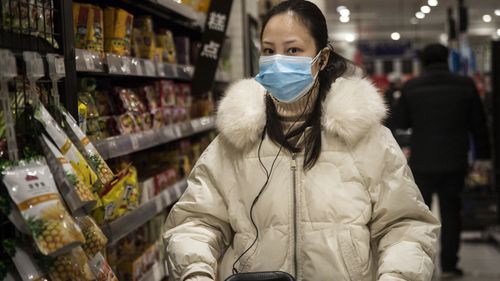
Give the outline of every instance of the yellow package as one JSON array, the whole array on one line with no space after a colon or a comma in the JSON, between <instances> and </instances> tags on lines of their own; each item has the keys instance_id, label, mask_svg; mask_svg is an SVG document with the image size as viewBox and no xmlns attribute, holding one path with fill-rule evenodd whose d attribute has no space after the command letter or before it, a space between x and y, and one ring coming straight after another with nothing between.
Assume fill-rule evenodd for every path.
<instances>
[{"instance_id":1,"label":"yellow package","mask_svg":"<svg viewBox=\"0 0 500 281\"><path fill-rule=\"evenodd\" d=\"M115 8L111 7L108 7L104 9L104 48L105 52L111 52L111 43L113 38L115 21Z\"/></svg>"},{"instance_id":2,"label":"yellow package","mask_svg":"<svg viewBox=\"0 0 500 281\"><path fill-rule=\"evenodd\" d=\"M175 46L173 35L173 34L170 30L166 30L160 33L161 34L156 35L157 47L163 48L165 51L163 56L163 60L164 62L173 63L177 63L176 51Z\"/></svg>"},{"instance_id":3,"label":"yellow package","mask_svg":"<svg viewBox=\"0 0 500 281\"><path fill-rule=\"evenodd\" d=\"M116 9L114 18L115 18L114 26L111 43L110 50L113 53L120 55L130 55L130 45L132 33L133 25L133 17L134 16L122 9Z\"/></svg>"},{"instance_id":4,"label":"yellow package","mask_svg":"<svg viewBox=\"0 0 500 281\"><path fill-rule=\"evenodd\" d=\"M85 151L82 151L87 158L88 162L93 170L98 176L102 184L107 184L113 179L114 175L112 171L99 153L95 147L77 124L70 114L68 114L65 110L61 110L62 115L63 115L68 126L71 131L80 141Z\"/></svg>"},{"instance_id":5,"label":"yellow package","mask_svg":"<svg viewBox=\"0 0 500 281\"><path fill-rule=\"evenodd\" d=\"M90 5L90 10L88 20L87 31L86 46L88 50L99 52L102 52L104 48L103 29L103 10L96 6Z\"/></svg>"},{"instance_id":6,"label":"yellow package","mask_svg":"<svg viewBox=\"0 0 500 281\"><path fill-rule=\"evenodd\" d=\"M144 58L152 60L154 59L156 46L155 36L154 32L143 32L141 33L142 37L142 42L138 42L141 44L139 45L140 49L141 57Z\"/></svg>"},{"instance_id":7,"label":"yellow package","mask_svg":"<svg viewBox=\"0 0 500 281\"><path fill-rule=\"evenodd\" d=\"M93 187L93 191L100 191L102 188L102 183L87 161L74 145L68 137L50 114L44 106L40 104L39 107L35 113L35 118L41 122L49 136L53 139L57 147L69 162L80 179L82 179L86 185Z\"/></svg>"},{"instance_id":8,"label":"yellow package","mask_svg":"<svg viewBox=\"0 0 500 281\"><path fill-rule=\"evenodd\" d=\"M103 216L103 220L106 221L112 220L123 215L128 211L137 207L139 196L138 188L137 171L134 167L127 167L119 173L113 181L107 185L104 191L101 195L102 203L103 204L101 213L97 212L98 216Z\"/></svg>"},{"instance_id":9,"label":"yellow package","mask_svg":"<svg viewBox=\"0 0 500 281\"><path fill-rule=\"evenodd\" d=\"M200 0L198 4L198 9L196 9L200 12L207 13L209 9L211 0Z\"/></svg>"},{"instance_id":10,"label":"yellow package","mask_svg":"<svg viewBox=\"0 0 500 281\"><path fill-rule=\"evenodd\" d=\"M75 48L79 48L82 49L86 48L86 41L88 30L88 21L90 10L90 6L88 5L73 3L73 25L75 37Z\"/></svg>"},{"instance_id":11,"label":"yellow package","mask_svg":"<svg viewBox=\"0 0 500 281\"><path fill-rule=\"evenodd\" d=\"M49 275L52 281L65 281L69 280L76 281L89 281L96 280L88 264L88 259L85 254L81 247L77 247L70 252L66 254L61 255L55 258L55 259L49 267Z\"/></svg>"}]
</instances>

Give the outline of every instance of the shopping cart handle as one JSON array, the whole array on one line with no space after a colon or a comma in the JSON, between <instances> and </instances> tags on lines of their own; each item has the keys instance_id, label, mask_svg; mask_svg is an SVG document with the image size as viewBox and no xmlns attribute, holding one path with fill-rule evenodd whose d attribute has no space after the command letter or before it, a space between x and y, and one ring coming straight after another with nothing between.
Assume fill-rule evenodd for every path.
<instances>
[{"instance_id":1,"label":"shopping cart handle","mask_svg":"<svg viewBox=\"0 0 500 281\"><path fill-rule=\"evenodd\" d=\"M227 278L225 281L295 281L294 277L293 277L289 274L285 272L279 271L272 271L268 272L251 272L241 273L235 274Z\"/></svg>"}]
</instances>

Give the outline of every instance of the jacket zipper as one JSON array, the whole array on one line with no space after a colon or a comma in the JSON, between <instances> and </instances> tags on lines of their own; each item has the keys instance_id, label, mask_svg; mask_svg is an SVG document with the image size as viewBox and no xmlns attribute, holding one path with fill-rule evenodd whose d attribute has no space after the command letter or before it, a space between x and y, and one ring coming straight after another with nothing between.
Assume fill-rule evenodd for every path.
<instances>
[{"instance_id":1,"label":"jacket zipper","mask_svg":"<svg viewBox=\"0 0 500 281\"><path fill-rule=\"evenodd\" d=\"M297 280L299 280L298 277L298 247L297 238L298 234L297 209L297 197L296 193L297 189L296 176L297 167L296 160L296 154L294 153L292 154L291 169L292 173L293 195L293 209L294 215L293 213L294 219L293 225L294 229L294 275Z\"/></svg>"}]
</instances>

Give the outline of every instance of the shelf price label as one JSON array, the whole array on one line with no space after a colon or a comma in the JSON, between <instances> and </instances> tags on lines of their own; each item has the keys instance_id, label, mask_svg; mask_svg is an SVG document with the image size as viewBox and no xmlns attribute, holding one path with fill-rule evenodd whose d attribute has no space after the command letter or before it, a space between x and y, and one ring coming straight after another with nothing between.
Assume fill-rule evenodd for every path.
<instances>
[{"instance_id":1,"label":"shelf price label","mask_svg":"<svg viewBox=\"0 0 500 281\"><path fill-rule=\"evenodd\" d=\"M85 66L87 71L95 71L96 69L93 56L92 53L89 52L85 50L83 50L82 55L84 60Z\"/></svg>"}]
</instances>

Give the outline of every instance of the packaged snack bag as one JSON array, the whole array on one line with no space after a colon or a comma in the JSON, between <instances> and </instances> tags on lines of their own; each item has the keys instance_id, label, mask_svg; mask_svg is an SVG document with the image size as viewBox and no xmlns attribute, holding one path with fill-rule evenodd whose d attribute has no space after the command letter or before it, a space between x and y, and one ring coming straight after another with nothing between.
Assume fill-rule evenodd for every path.
<instances>
[{"instance_id":1,"label":"packaged snack bag","mask_svg":"<svg viewBox=\"0 0 500 281\"><path fill-rule=\"evenodd\" d=\"M90 6L85 4L73 3L73 23L75 38L75 48L79 48L82 49L86 48L86 41L88 30L88 20L90 12Z\"/></svg>"},{"instance_id":2,"label":"packaged snack bag","mask_svg":"<svg viewBox=\"0 0 500 281\"><path fill-rule=\"evenodd\" d=\"M102 189L102 184L97 176L82 154L78 150L73 143L59 126L57 123L44 106L40 103L39 107L35 113L35 118L41 122L49 136L53 139L57 147L69 162L80 179L83 179L84 183L93 187L93 191L98 191Z\"/></svg>"},{"instance_id":3,"label":"packaged snack bag","mask_svg":"<svg viewBox=\"0 0 500 281\"><path fill-rule=\"evenodd\" d=\"M106 7L104 10L104 51L107 52L111 52L111 44L113 37L114 31L115 25L114 27L115 21L115 10L117 10L113 7Z\"/></svg>"},{"instance_id":4,"label":"packaged snack bag","mask_svg":"<svg viewBox=\"0 0 500 281\"><path fill-rule=\"evenodd\" d=\"M66 252L84 242L84 237L81 230L70 215L66 210L61 199L49 168L43 160L26 163L22 163L18 166L6 169L3 173L3 181L12 199L17 206L25 220L38 248L43 255L57 255L61 253Z\"/></svg>"},{"instance_id":5,"label":"packaged snack bag","mask_svg":"<svg viewBox=\"0 0 500 281\"><path fill-rule=\"evenodd\" d=\"M76 220L82 230L85 238L85 242L82 247L88 257L94 257L98 253L105 248L108 240L96 223L91 217L88 216L76 217Z\"/></svg>"},{"instance_id":6,"label":"packaged snack bag","mask_svg":"<svg viewBox=\"0 0 500 281\"><path fill-rule=\"evenodd\" d=\"M133 167L129 166L120 172L117 176L111 183L107 185L101 196L103 205L104 219L106 221L112 220L123 215L129 210L135 209L137 206L139 197L138 190L139 190L137 176L137 170Z\"/></svg>"},{"instance_id":7,"label":"packaged snack bag","mask_svg":"<svg viewBox=\"0 0 500 281\"><path fill-rule=\"evenodd\" d=\"M103 13L102 9L96 6L91 5L89 9L90 9L90 13L88 19L88 25L86 41L86 46L89 50L98 52L102 52L104 48L103 27Z\"/></svg>"},{"instance_id":8,"label":"packaged snack bag","mask_svg":"<svg viewBox=\"0 0 500 281\"><path fill-rule=\"evenodd\" d=\"M174 82L175 81L167 80L161 80L156 83L156 87L158 94L159 92L160 107L164 107L171 106L176 104L176 93L178 90L178 88Z\"/></svg>"},{"instance_id":9,"label":"packaged snack bag","mask_svg":"<svg viewBox=\"0 0 500 281\"><path fill-rule=\"evenodd\" d=\"M81 247L77 247L70 252L56 257L49 267L49 275L52 281L65 281L69 280L74 281L89 281L96 280L88 264L88 259Z\"/></svg>"},{"instance_id":10,"label":"packaged snack bag","mask_svg":"<svg viewBox=\"0 0 500 281\"><path fill-rule=\"evenodd\" d=\"M112 39L111 44L111 52L120 55L130 55L131 38L132 34L133 24L133 15L121 9L115 9L115 19Z\"/></svg>"},{"instance_id":11,"label":"packaged snack bag","mask_svg":"<svg viewBox=\"0 0 500 281\"><path fill-rule=\"evenodd\" d=\"M91 209L95 206L97 198L95 196L92 191L92 187L86 184L82 178L74 171L73 166L69 162L62 154L52 143L46 136L43 136L43 139L52 153L59 162L67 177L69 182L76 191L76 193L81 202L84 203L87 209Z\"/></svg>"},{"instance_id":12,"label":"packaged snack bag","mask_svg":"<svg viewBox=\"0 0 500 281\"><path fill-rule=\"evenodd\" d=\"M90 141L86 135L82 132L80 128L70 114L64 111L66 110L61 110L61 112L64 117L67 124L69 128L76 137L81 143L84 149L84 154L87 158L88 162L98 176L101 182L105 184L109 182L113 179L114 175L112 171L94 146Z\"/></svg>"},{"instance_id":13,"label":"packaged snack bag","mask_svg":"<svg viewBox=\"0 0 500 281\"><path fill-rule=\"evenodd\" d=\"M118 279L112 270L105 258L99 253L98 253L89 261L90 268L92 271L97 280L98 281L118 281Z\"/></svg>"},{"instance_id":14,"label":"packaged snack bag","mask_svg":"<svg viewBox=\"0 0 500 281\"><path fill-rule=\"evenodd\" d=\"M152 111L158 109L159 105L159 96L154 86L150 85L149 86L145 86L140 89L140 94L142 95L143 99L147 101L147 103L149 111Z\"/></svg>"},{"instance_id":15,"label":"packaged snack bag","mask_svg":"<svg viewBox=\"0 0 500 281\"><path fill-rule=\"evenodd\" d=\"M165 50L163 58L163 61L169 63L176 64L177 62L177 58L176 51L173 34L170 30L161 30L159 34L156 35L156 38L157 46L164 49Z\"/></svg>"},{"instance_id":16,"label":"packaged snack bag","mask_svg":"<svg viewBox=\"0 0 500 281\"><path fill-rule=\"evenodd\" d=\"M159 108L160 109L153 110L151 114L153 119L152 122L152 128L155 129L161 128L164 124L163 119L163 110Z\"/></svg>"},{"instance_id":17,"label":"packaged snack bag","mask_svg":"<svg viewBox=\"0 0 500 281\"><path fill-rule=\"evenodd\" d=\"M134 115L130 113L126 113L116 117L117 125L119 132L124 135L133 133L138 132L140 131L140 127L138 126L136 121Z\"/></svg>"}]
</instances>

